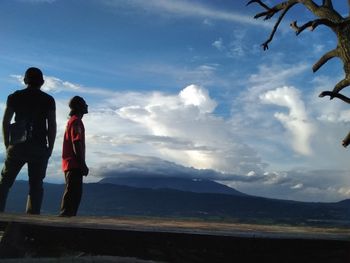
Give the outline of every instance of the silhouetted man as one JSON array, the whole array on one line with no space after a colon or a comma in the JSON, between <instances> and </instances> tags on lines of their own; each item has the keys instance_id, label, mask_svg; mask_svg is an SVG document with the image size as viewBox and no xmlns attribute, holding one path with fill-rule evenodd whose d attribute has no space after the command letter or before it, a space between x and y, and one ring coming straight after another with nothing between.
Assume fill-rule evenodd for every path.
<instances>
[{"instance_id":1,"label":"silhouetted man","mask_svg":"<svg viewBox=\"0 0 350 263\"><path fill-rule=\"evenodd\" d=\"M70 112L70 118L68 121L65 132L63 141L62 162L62 167L65 177L65 191L62 199L60 216L76 216L80 203L82 194L83 182L83 176L88 176L89 170L85 161L85 129L82 121L83 115L88 113L88 106L83 98L75 95L69 102Z\"/></svg>"},{"instance_id":2,"label":"silhouetted man","mask_svg":"<svg viewBox=\"0 0 350 263\"><path fill-rule=\"evenodd\" d=\"M1 172L0 187L0 211L3 212L5 208L8 193L22 167L27 163L29 182L29 191L27 201L26 212L30 214L40 214L43 195L43 180L46 174L48 160L52 153L56 135L56 124L55 101L51 96L40 90L41 87L44 83L43 75L40 69L36 68L29 68L25 73L24 82L27 86L25 89L19 90L8 96L7 103L3 119L3 138L7 153L3 168ZM15 114L15 123L10 124L13 116Z\"/></svg>"}]
</instances>

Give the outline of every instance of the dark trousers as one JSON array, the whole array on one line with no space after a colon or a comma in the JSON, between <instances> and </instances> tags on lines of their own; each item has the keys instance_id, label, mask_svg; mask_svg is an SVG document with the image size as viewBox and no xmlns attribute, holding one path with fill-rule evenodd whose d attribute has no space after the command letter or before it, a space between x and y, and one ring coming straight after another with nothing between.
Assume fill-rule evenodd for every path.
<instances>
[{"instance_id":1,"label":"dark trousers","mask_svg":"<svg viewBox=\"0 0 350 263\"><path fill-rule=\"evenodd\" d=\"M65 173L65 190L62 198L60 215L63 216L76 216L80 203L82 195L83 185L83 176L80 170L81 169L73 169L75 170L70 170L66 172Z\"/></svg>"},{"instance_id":2,"label":"dark trousers","mask_svg":"<svg viewBox=\"0 0 350 263\"><path fill-rule=\"evenodd\" d=\"M29 214L40 214L41 206L44 192L43 185L43 180L45 177L48 161L47 148L30 147L30 145L21 145L19 146L10 146L7 150L7 154L1 174L0 185L0 212L3 212L5 209L8 193L21 169L27 162L29 182L29 191L27 199L26 212Z\"/></svg>"}]
</instances>

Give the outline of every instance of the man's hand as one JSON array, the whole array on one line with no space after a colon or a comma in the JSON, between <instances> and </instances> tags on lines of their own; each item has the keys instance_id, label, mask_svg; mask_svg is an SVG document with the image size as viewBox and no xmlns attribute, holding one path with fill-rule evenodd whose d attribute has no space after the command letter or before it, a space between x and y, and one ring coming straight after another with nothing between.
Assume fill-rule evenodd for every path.
<instances>
[{"instance_id":1,"label":"man's hand","mask_svg":"<svg viewBox=\"0 0 350 263\"><path fill-rule=\"evenodd\" d=\"M49 147L48 150L48 157L50 158L52 154L53 150L53 148Z\"/></svg>"},{"instance_id":2,"label":"man's hand","mask_svg":"<svg viewBox=\"0 0 350 263\"><path fill-rule=\"evenodd\" d=\"M48 142L48 157L51 157L53 150L56 136L57 128L56 119L56 115L55 110L53 110L49 112L48 117L48 136L47 134Z\"/></svg>"}]
</instances>

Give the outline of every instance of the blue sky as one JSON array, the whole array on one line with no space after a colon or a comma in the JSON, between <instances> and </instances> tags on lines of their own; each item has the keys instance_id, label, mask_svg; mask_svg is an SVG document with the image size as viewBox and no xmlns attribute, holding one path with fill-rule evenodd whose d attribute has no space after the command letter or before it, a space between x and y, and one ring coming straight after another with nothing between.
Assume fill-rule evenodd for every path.
<instances>
[{"instance_id":1,"label":"blue sky","mask_svg":"<svg viewBox=\"0 0 350 263\"><path fill-rule=\"evenodd\" d=\"M342 64L335 58L313 75L311 67L324 53L336 46L336 38L326 27L319 27L313 33L307 30L297 37L288 24L294 20L303 23L312 19L311 13L301 6L293 8L281 25L268 51L263 52L259 45L266 40L275 21L253 20L253 16L262 9L256 6L245 7L246 1L152 0L148 1L134 0L2 0L0 11L0 109L2 114L8 94L23 87L22 78L26 67L35 66L43 70L46 82L42 89L55 97L57 106L58 135L54 153L49 166L46 182L63 182L63 175L60 169L61 144L68 113L67 101L74 95L84 96L89 104L90 113L84 117L87 134L87 161L92 171L86 182L98 181L106 175L120 176L124 171L150 172L164 176L175 175L216 180L249 194L278 198L308 201L337 201L350 197L350 179L349 152L341 146L341 141L350 129L350 109L345 103L318 98L319 91L330 90L343 77ZM348 10L345 1L335 1L335 7L344 16ZM26 178L25 171L19 177ZM273 4L278 1L267 1Z\"/></svg>"}]
</instances>

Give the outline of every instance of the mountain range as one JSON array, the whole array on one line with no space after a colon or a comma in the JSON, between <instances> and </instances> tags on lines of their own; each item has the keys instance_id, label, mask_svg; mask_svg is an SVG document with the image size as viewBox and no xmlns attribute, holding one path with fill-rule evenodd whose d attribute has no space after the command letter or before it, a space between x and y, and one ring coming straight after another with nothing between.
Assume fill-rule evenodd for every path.
<instances>
[{"instance_id":1,"label":"mountain range","mask_svg":"<svg viewBox=\"0 0 350 263\"><path fill-rule=\"evenodd\" d=\"M169 189L199 193L207 193L228 194L240 196L246 196L246 194L240 192L232 188L214 181L205 179L194 179L171 177L134 177L107 177L102 179L99 183L108 183L116 185L121 185L139 188L160 189Z\"/></svg>"},{"instance_id":2,"label":"mountain range","mask_svg":"<svg viewBox=\"0 0 350 263\"><path fill-rule=\"evenodd\" d=\"M154 178L145 179L135 178L120 179L112 178L104 179L97 183L90 183L84 184L84 192L78 215L111 216L139 216L183 218L197 218L205 220L224 220L237 222L306 225L339 226L350 227L350 199L332 203L302 202L265 198L247 195L228 187L209 180L201 180L170 178ZM42 209L42 214L58 214L64 185L45 183L45 194ZM26 197L28 190L28 181L16 181L9 195L6 212L23 212L25 208Z\"/></svg>"}]
</instances>

